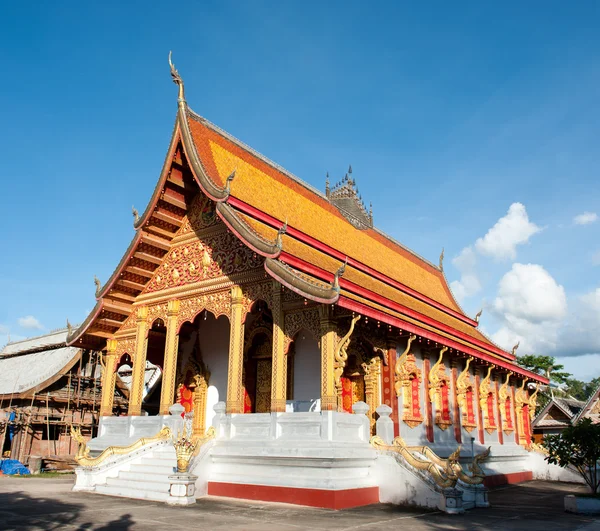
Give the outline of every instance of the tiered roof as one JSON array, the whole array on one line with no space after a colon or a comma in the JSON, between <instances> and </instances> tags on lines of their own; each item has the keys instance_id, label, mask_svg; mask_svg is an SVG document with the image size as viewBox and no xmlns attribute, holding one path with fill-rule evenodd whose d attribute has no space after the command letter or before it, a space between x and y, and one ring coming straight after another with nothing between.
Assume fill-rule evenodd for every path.
<instances>
[{"instance_id":1,"label":"tiered roof","mask_svg":"<svg viewBox=\"0 0 600 531\"><path fill-rule=\"evenodd\" d=\"M215 202L218 215L243 242L265 258L265 269L269 274L300 295L319 302L334 303L433 341L539 381L546 379L516 366L514 354L500 349L477 329L477 321L465 315L450 291L442 269L422 258L372 226L372 212L368 213L356 191L351 173L324 195L189 109L185 100L183 83L176 70L172 67L173 80L179 85L178 116L166 162L152 198L144 214L136 220L136 236L111 278L97 293L98 303L84 324L69 336L69 343L101 347L106 338L114 334L132 311L133 304L164 257L198 189Z\"/></svg>"}]
</instances>

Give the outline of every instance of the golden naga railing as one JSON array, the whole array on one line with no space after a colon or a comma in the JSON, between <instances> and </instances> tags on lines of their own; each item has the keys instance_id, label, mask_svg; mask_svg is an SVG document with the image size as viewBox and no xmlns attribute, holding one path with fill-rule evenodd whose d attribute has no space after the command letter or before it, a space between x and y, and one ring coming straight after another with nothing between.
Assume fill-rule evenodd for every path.
<instances>
[{"instance_id":1,"label":"golden naga railing","mask_svg":"<svg viewBox=\"0 0 600 531\"><path fill-rule=\"evenodd\" d=\"M490 454L490 448L475 456L469 467L470 475L465 472L459 462L460 446L446 459L441 458L428 446L412 447L407 446L401 437L396 437L390 446L379 437L373 436L369 442L378 450L391 452L401 456L408 464L414 468L428 473L439 488L453 488L459 480L467 485L481 485L486 475L479 464L488 458Z\"/></svg>"},{"instance_id":2,"label":"golden naga railing","mask_svg":"<svg viewBox=\"0 0 600 531\"><path fill-rule=\"evenodd\" d=\"M111 446L102 451L97 457L89 457L90 451L86 439L82 436L80 428L71 427L71 437L79 444L75 459L80 466L87 467L91 467L98 466L111 456L127 454L149 444L163 440L168 440L172 433L170 427L163 427L157 435L150 437L141 438L132 444L127 446Z\"/></svg>"}]
</instances>

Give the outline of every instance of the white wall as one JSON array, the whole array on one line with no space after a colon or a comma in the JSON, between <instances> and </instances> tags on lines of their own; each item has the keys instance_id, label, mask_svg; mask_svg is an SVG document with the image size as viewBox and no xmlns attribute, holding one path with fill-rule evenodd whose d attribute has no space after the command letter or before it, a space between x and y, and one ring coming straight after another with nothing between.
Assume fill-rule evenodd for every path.
<instances>
[{"instance_id":1,"label":"white wall","mask_svg":"<svg viewBox=\"0 0 600 531\"><path fill-rule=\"evenodd\" d=\"M226 401L227 391L227 379L229 352L229 341L230 329L229 320L223 316L216 320L212 314L208 313L206 320L201 318L199 328L199 339L200 349L204 363L210 373L209 386L207 397L206 412L206 427L210 426L214 415L214 405L220 401Z\"/></svg>"},{"instance_id":2,"label":"white wall","mask_svg":"<svg viewBox=\"0 0 600 531\"><path fill-rule=\"evenodd\" d=\"M293 400L298 401L319 399L321 394L321 367L320 350L317 342L308 331L302 330L296 336L295 344L293 386Z\"/></svg>"}]
</instances>

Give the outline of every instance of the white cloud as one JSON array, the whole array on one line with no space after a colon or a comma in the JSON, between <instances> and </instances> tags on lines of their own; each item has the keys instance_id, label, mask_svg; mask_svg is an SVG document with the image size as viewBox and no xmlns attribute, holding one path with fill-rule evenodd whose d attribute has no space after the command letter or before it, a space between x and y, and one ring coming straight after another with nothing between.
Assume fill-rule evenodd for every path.
<instances>
[{"instance_id":1,"label":"white cloud","mask_svg":"<svg viewBox=\"0 0 600 531\"><path fill-rule=\"evenodd\" d=\"M473 296L481 290L481 284L476 272L477 257L471 245L463 249L460 254L452 259L453 265L460 271L461 275L460 280L451 282L450 286L455 297L461 302L466 298Z\"/></svg>"},{"instance_id":2,"label":"white cloud","mask_svg":"<svg viewBox=\"0 0 600 531\"><path fill-rule=\"evenodd\" d=\"M508 350L520 341L520 351L528 353L545 353L554 352L558 345L560 327L567 314L567 298L564 290L542 266L534 264L516 264L502 278L499 283L498 294L491 307L491 311L501 322L501 326L492 337L495 342Z\"/></svg>"},{"instance_id":3,"label":"white cloud","mask_svg":"<svg viewBox=\"0 0 600 531\"><path fill-rule=\"evenodd\" d=\"M516 246L528 242L531 236L543 230L535 224L529 221L528 215L525 206L520 203L512 203L506 215L498 220L494 226L489 230L483 238L479 238L475 244L476 250L483 255L489 256L496 259L516 259Z\"/></svg>"},{"instance_id":4,"label":"white cloud","mask_svg":"<svg viewBox=\"0 0 600 531\"><path fill-rule=\"evenodd\" d=\"M38 329L42 330L44 328L38 320L38 319L30 315L28 316L19 318L18 321L19 326L26 329Z\"/></svg>"},{"instance_id":5,"label":"white cloud","mask_svg":"<svg viewBox=\"0 0 600 531\"><path fill-rule=\"evenodd\" d=\"M593 223L598 220L598 215L595 213L587 211L574 217L573 222L578 225L585 225Z\"/></svg>"}]
</instances>

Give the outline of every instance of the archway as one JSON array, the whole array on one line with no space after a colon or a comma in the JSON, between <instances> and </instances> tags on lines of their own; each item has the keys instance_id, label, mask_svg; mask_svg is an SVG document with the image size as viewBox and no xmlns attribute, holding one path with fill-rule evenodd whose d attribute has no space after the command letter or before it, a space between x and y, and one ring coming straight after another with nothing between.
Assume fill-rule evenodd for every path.
<instances>
[{"instance_id":1,"label":"archway","mask_svg":"<svg viewBox=\"0 0 600 531\"><path fill-rule=\"evenodd\" d=\"M177 401L184 406L186 413L192 414L194 434L203 434L211 424L214 414L214 406L217 402L226 400L230 326L228 318L222 315L217 318L210 311L203 310L196 315L193 322L184 322L180 329L179 334L178 369L176 379Z\"/></svg>"},{"instance_id":2,"label":"archway","mask_svg":"<svg viewBox=\"0 0 600 531\"><path fill-rule=\"evenodd\" d=\"M287 354L287 366L288 370L287 391L288 409L299 412L314 411L320 411L321 377L321 355L318 342L307 329L301 329L294 337Z\"/></svg>"},{"instance_id":3,"label":"archway","mask_svg":"<svg viewBox=\"0 0 600 531\"><path fill-rule=\"evenodd\" d=\"M273 321L271 312L266 302L259 299L252 307L246 317L245 326L244 354L243 373L242 380L244 392L244 413L269 413L271 408L272 358L272 339Z\"/></svg>"}]
</instances>

